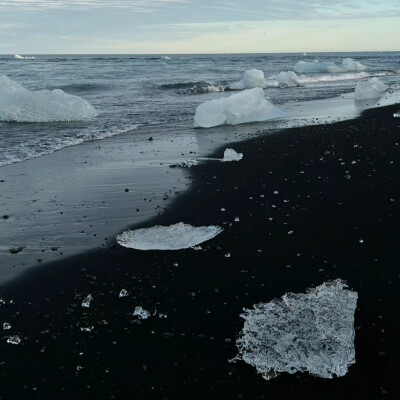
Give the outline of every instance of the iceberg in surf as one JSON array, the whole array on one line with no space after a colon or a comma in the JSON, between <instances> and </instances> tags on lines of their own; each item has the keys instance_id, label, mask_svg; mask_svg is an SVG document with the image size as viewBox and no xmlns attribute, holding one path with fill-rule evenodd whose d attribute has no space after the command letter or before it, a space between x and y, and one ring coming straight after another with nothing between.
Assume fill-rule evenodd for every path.
<instances>
[{"instance_id":1,"label":"iceberg in surf","mask_svg":"<svg viewBox=\"0 0 400 400\"><path fill-rule=\"evenodd\" d=\"M251 69L245 71L243 78L241 81L231 83L228 87L232 90L237 90L250 89L258 87L263 88L265 87L265 76L262 70L255 69Z\"/></svg>"},{"instance_id":2,"label":"iceberg in surf","mask_svg":"<svg viewBox=\"0 0 400 400\"><path fill-rule=\"evenodd\" d=\"M222 160L220 161L225 162L239 161L243 159L243 154L241 153L237 153L235 150L228 148L224 151L224 156Z\"/></svg>"},{"instance_id":3,"label":"iceberg in surf","mask_svg":"<svg viewBox=\"0 0 400 400\"><path fill-rule=\"evenodd\" d=\"M382 94L384 92L388 89L388 86L375 77L366 81L362 81L358 83L356 87L354 96L355 100L363 100L374 99L379 98Z\"/></svg>"},{"instance_id":4,"label":"iceberg in surf","mask_svg":"<svg viewBox=\"0 0 400 400\"><path fill-rule=\"evenodd\" d=\"M314 289L310 289L304 294L287 293L281 299L275 299L268 303L255 304L253 309L244 309L245 313L240 316L245 319L244 326L236 343L239 353L236 359L242 360L255 367L264 379L268 380L284 372L291 374L298 372L308 372L313 375L324 378L342 377L348 372L348 366L355 363L354 330L354 315L358 296L356 292L347 289L347 285L339 279L334 281L326 282Z\"/></svg>"},{"instance_id":5,"label":"iceberg in surf","mask_svg":"<svg viewBox=\"0 0 400 400\"><path fill-rule=\"evenodd\" d=\"M347 59L343 59L341 64L336 64L332 62L319 62L319 60L314 60L313 62L309 62L301 61L296 64L294 68L297 73L340 73L358 71L363 71L367 69L366 66L350 58L345 58Z\"/></svg>"},{"instance_id":6,"label":"iceberg in surf","mask_svg":"<svg viewBox=\"0 0 400 400\"><path fill-rule=\"evenodd\" d=\"M77 121L90 118L96 115L96 111L90 103L80 97L67 94L61 90L57 89L53 90L45 90L31 91L4 75L0 75L0 121L31 122Z\"/></svg>"},{"instance_id":7,"label":"iceberg in surf","mask_svg":"<svg viewBox=\"0 0 400 400\"><path fill-rule=\"evenodd\" d=\"M194 121L194 127L208 128L223 125L234 125L253 122L265 121L280 117L282 113L274 104L265 99L263 90L259 88L245 90L227 97L224 97L208 101L199 105L196 110Z\"/></svg>"},{"instance_id":8,"label":"iceberg in surf","mask_svg":"<svg viewBox=\"0 0 400 400\"><path fill-rule=\"evenodd\" d=\"M299 80L299 78L295 72L291 71L281 71L276 77L277 82L279 87L294 87L299 86L298 78Z\"/></svg>"},{"instance_id":9,"label":"iceberg in surf","mask_svg":"<svg viewBox=\"0 0 400 400\"><path fill-rule=\"evenodd\" d=\"M205 226L195 227L188 224L179 223L169 226L156 226L149 228L140 229L124 232L116 237L117 242L124 247L142 250L177 250L190 248L213 238L224 230L218 226Z\"/></svg>"}]
</instances>

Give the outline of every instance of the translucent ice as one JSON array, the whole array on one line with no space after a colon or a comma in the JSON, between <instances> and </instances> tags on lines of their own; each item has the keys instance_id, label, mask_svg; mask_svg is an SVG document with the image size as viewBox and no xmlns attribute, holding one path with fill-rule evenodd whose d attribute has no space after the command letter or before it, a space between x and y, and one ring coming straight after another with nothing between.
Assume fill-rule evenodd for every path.
<instances>
[{"instance_id":1,"label":"translucent ice","mask_svg":"<svg viewBox=\"0 0 400 400\"><path fill-rule=\"evenodd\" d=\"M237 153L235 150L228 148L224 151L224 156L222 160L222 162L240 161L243 157L243 154L241 153Z\"/></svg>"},{"instance_id":2,"label":"translucent ice","mask_svg":"<svg viewBox=\"0 0 400 400\"><path fill-rule=\"evenodd\" d=\"M251 69L245 71L243 79L243 84L246 89L250 89L258 87L262 87L265 83L265 79L264 72L261 70L255 69Z\"/></svg>"},{"instance_id":3,"label":"translucent ice","mask_svg":"<svg viewBox=\"0 0 400 400\"><path fill-rule=\"evenodd\" d=\"M129 296L129 293L126 289L122 289L119 294L119 296L120 298Z\"/></svg>"},{"instance_id":4,"label":"translucent ice","mask_svg":"<svg viewBox=\"0 0 400 400\"><path fill-rule=\"evenodd\" d=\"M85 297L81 304L83 308L89 308L90 306L90 304L93 299L92 295L90 294L86 297Z\"/></svg>"},{"instance_id":5,"label":"translucent ice","mask_svg":"<svg viewBox=\"0 0 400 400\"><path fill-rule=\"evenodd\" d=\"M358 71L363 71L367 69L366 66L350 58L346 58L342 60L341 64L336 64L332 62L320 62L317 60L310 62L301 61L296 64L294 68L296 72L301 73L322 73L326 72L331 73L340 73Z\"/></svg>"},{"instance_id":6,"label":"translucent ice","mask_svg":"<svg viewBox=\"0 0 400 400\"><path fill-rule=\"evenodd\" d=\"M254 305L254 309L245 309L245 313L241 315L245 320L244 327L236 343L239 351L238 358L255 367L267 381L282 372L293 374L297 372L307 372L318 377L329 378L344 376L348 370L348 366L355 363L354 333L354 316L357 300L357 293L346 289L347 285L342 280L335 280L323 284L314 289L310 289L304 294L287 293L281 299L275 299L268 303L262 303Z\"/></svg>"},{"instance_id":7,"label":"translucent ice","mask_svg":"<svg viewBox=\"0 0 400 400\"><path fill-rule=\"evenodd\" d=\"M226 124L227 125L234 125L252 122L257 122L269 120L280 117L282 113L277 107L265 99L263 90L260 88L254 88L237 93L230 96L211 100L201 104L197 107L194 119L194 127L208 128Z\"/></svg>"},{"instance_id":8,"label":"translucent ice","mask_svg":"<svg viewBox=\"0 0 400 400\"><path fill-rule=\"evenodd\" d=\"M145 319L149 318L150 314L147 310L143 309L141 306L137 306L134 311L133 314L133 316L137 316L140 319Z\"/></svg>"},{"instance_id":9,"label":"translucent ice","mask_svg":"<svg viewBox=\"0 0 400 400\"><path fill-rule=\"evenodd\" d=\"M393 114L393 117L396 118L400 118L400 111L398 111L398 112Z\"/></svg>"},{"instance_id":10,"label":"translucent ice","mask_svg":"<svg viewBox=\"0 0 400 400\"><path fill-rule=\"evenodd\" d=\"M124 232L116 237L117 242L124 247L142 250L176 250L189 248L209 240L221 233L223 229L218 226L205 226L195 227L188 224L180 223L168 226L156 226L149 228L140 229Z\"/></svg>"},{"instance_id":11,"label":"translucent ice","mask_svg":"<svg viewBox=\"0 0 400 400\"><path fill-rule=\"evenodd\" d=\"M3 330L7 330L11 329L11 325L9 323L5 322L3 324Z\"/></svg>"},{"instance_id":12,"label":"translucent ice","mask_svg":"<svg viewBox=\"0 0 400 400\"><path fill-rule=\"evenodd\" d=\"M380 97L382 93L388 89L388 86L375 77L366 81L362 81L358 83L355 89L355 93L354 98L357 100L362 100L375 99Z\"/></svg>"},{"instance_id":13,"label":"translucent ice","mask_svg":"<svg viewBox=\"0 0 400 400\"><path fill-rule=\"evenodd\" d=\"M319 73L328 72L328 67L334 67L335 65L334 63L330 62L319 62L319 60L315 60L312 62L299 61L294 67L295 71L298 73Z\"/></svg>"},{"instance_id":14,"label":"translucent ice","mask_svg":"<svg viewBox=\"0 0 400 400\"><path fill-rule=\"evenodd\" d=\"M0 75L0 121L33 122L75 121L90 118L96 115L96 110L85 100L77 96L70 95L58 89L52 90L45 90L31 91L4 75Z\"/></svg>"},{"instance_id":15,"label":"translucent ice","mask_svg":"<svg viewBox=\"0 0 400 400\"><path fill-rule=\"evenodd\" d=\"M21 339L16 335L12 335L14 336L9 336L7 340L7 343L15 345L18 345L21 341Z\"/></svg>"},{"instance_id":16,"label":"translucent ice","mask_svg":"<svg viewBox=\"0 0 400 400\"><path fill-rule=\"evenodd\" d=\"M277 82L279 87L292 87L299 86L298 78L297 74L292 71L281 71L276 77Z\"/></svg>"},{"instance_id":17,"label":"translucent ice","mask_svg":"<svg viewBox=\"0 0 400 400\"><path fill-rule=\"evenodd\" d=\"M228 87L232 90L237 90L250 89L258 87L263 88L265 87L265 76L262 70L255 69L251 69L245 71L243 78L241 81L231 83Z\"/></svg>"}]
</instances>

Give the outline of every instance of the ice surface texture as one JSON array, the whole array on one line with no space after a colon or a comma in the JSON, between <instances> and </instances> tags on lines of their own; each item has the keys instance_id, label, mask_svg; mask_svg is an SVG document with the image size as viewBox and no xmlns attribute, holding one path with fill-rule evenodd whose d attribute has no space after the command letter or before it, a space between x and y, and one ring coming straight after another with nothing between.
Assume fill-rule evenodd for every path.
<instances>
[{"instance_id":1,"label":"ice surface texture","mask_svg":"<svg viewBox=\"0 0 400 400\"><path fill-rule=\"evenodd\" d=\"M362 100L375 99L380 97L382 93L388 89L388 86L375 77L366 81L362 81L358 83L355 89L355 93L354 98L357 100Z\"/></svg>"},{"instance_id":2,"label":"ice surface texture","mask_svg":"<svg viewBox=\"0 0 400 400\"><path fill-rule=\"evenodd\" d=\"M79 97L67 94L61 90L57 89L51 91L47 90L32 91L28 90L18 83L3 75L0 75L0 121L31 122L75 121L90 118L96 115L96 110L85 100Z\"/></svg>"},{"instance_id":3,"label":"ice surface texture","mask_svg":"<svg viewBox=\"0 0 400 400\"><path fill-rule=\"evenodd\" d=\"M222 160L222 162L226 162L239 161L243 158L243 154L241 153L237 153L235 150L228 148L224 151L224 156Z\"/></svg>"},{"instance_id":4,"label":"ice surface texture","mask_svg":"<svg viewBox=\"0 0 400 400\"><path fill-rule=\"evenodd\" d=\"M117 242L124 247L142 250L176 250L189 248L209 240L221 233L223 229L218 226L208 226L194 227L188 224L180 223L169 226L156 226L149 228L140 229L124 232L116 237Z\"/></svg>"},{"instance_id":5,"label":"ice surface texture","mask_svg":"<svg viewBox=\"0 0 400 400\"><path fill-rule=\"evenodd\" d=\"M343 59L341 64L336 64L332 62L320 62L317 60L310 62L301 61L296 64L294 68L296 72L301 73L322 73L326 72L331 73L340 73L358 71L364 71L368 68L366 66L350 58Z\"/></svg>"},{"instance_id":6,"label":"ice surface texture","mask_svg":"<svg viewBox=\"0 0 400 400\"><path fill-rule=\"evenodd\" d=\"M230 96L211 100L201 104L197 107L194 122L194 127L208 128L223 125L234 125L258 121L264 121L280 117L282 113L277 107L265 99L263 90L260 88L254 88L237 93Z\"/></svg>"},{"instance_id":7,"label":"ice surface texture","mask_svg":"<svg viewBox=\"0 0 400 400\"><path fill-rule=\"evenodd\" d=\"M287 372L291 374L308 371L312 375L325 378L342 377L348 372L348 366L355 363L354 333L354 315L358 296L356 292L348 290L346 284L340 280L323 283L315 289L310 289L304 294L287 293L281 299L275 299L268 303L262 303L254 305L254 309L245 309L245 313L241 315L245 320L244 327L236 343L239 351L238 359L242 360L256 368L266 381L275 377L282 372Z\"/></svg>"}]
</instances>

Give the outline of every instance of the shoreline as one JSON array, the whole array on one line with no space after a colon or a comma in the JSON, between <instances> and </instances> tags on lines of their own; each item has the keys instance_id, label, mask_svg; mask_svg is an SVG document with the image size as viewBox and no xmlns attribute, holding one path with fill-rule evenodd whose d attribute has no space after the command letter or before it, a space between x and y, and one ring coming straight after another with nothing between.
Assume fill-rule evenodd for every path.
<instances>
[{"instance_id":1,"label":"shoreline","mask_svg":"<svg viewBox=\"0 0 400 400\"><path fill-rule=\"evenodd\" d=\"M136 398L173 399L233 398L354 399L362 396L369 399L394 399L399 375L398 314L400 310L398 261L400 253L397 243L400 226L398 175L400 122L392 114L399 109L397 105L367 111L358 119L331 124L294 128L228 145L245 156L240 162L224 163L209 161L186 170L191 184L188 190L168 204L166 212L134 226L167 225L182 222L198 225L222 225L224 233L202 245L202 251L137 251L123 248L115 244L31 269L1 287L0 294L7 304L0 307L0 319L13 325L11 331L4 331L0 347L1 399L125 398L132 395ZM298 292L336 278L344 279L359 295L356 317L356 362L345 377L329 380L311 377L307 374L283 375L267 383L245 362L228 363L236 354L235 339L243 324L239 315L243 308L278 297L289 291ZM131 316L138 305L150 311L167 314L167 318L152 317L139 322ZM17 346L8 345L4 339L9 334L18 334L23 341ZM94 299L89 310L80 306L82 299L90 293ZM210 157L221 158L225 146L220 147ZM121 289L128 289L130 297L117 297ZM94 326L93 332L81 332L80 327ZM226 127L226 131L236 131L236 127Z\"/></svg>"}]
</instances>

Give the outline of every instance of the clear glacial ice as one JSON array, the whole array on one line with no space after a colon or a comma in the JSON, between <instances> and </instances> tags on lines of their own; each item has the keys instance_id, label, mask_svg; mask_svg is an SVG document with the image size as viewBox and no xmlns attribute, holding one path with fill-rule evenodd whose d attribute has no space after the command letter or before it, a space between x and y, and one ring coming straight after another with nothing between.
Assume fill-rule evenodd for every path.
<instances>
[{"instance_id":1,"label":"clear glacial ice","mask_svg":"<svg viewBox=\"0 0 400 400\"><path fill-rule=\"evenodd\" d=\"M244 326L236 343L239 353L235 360L239 359L255 367L264 379L268 380L284 372L291 374L298 372L307 372L318 377L329 378L344 376L348 371L348 366L355 363L354 330L354 316L358 296L356 292L347 289L347 285L343 281L339 280L326 282L314 289L309 289L303 294L288 293L283 296L268 303L255 304L253 309L244 309L245 313L240 316L245 319Z\"/></svg>"},{"instance_id":2,"label":"clear glacial ice","mask_svg":"<svg viewBox=\"0 0 400 400\"><path fill-rule=\"evenodd\" d=\"M248 89L230 96L211 100L201 104L197 107L194 119L194 127L209 128L221 125L236 125L245 123L265 121L281 117L283 113L272 103L265 99L263 89L259 88Z\"/></svg>"},{"instance_id":3,"label":"clear glacial ice","mask_svg":"<svg viewBox=\"0 0 400 400\"><path fill-rule=\"evenodd\" d=\"M140 250L177 250L190 248L200 244L213 238L224 230L218 226L205 226L195 227L181 222L170 226L156 226L149 228L144 228L131 231L131 230L124 232L116 237L117 242L124 247Z\"/></svg>"},{"instance_id":4,"label":"clear glacial ice","mask_svg":"<svg viewBox=\"0 0 400 400\"><path fill-rule=\"evenodd\" d=\"M358 71L364 71L368 68L366 66L350 58L346 58L342 60L341 64L336 64L333 62L320 62L319 60L315 60L311 62L299 61L294 67L295 71L298 73L342 73Z\"/></svg>"},{"instance_id":5,"label":"clear glacial ice","mask_svg":"<svg viewBox=\"0 0 400 400\"><path fill-rule=\"evenodd\" d=\"M222 162L226 162L239 161L243 159L243 153L238 153L234 150L229 148L226 148L225 152L224 150L224 158L223 156Z\"/></svg>"},{"instance_id":6,"label":"clear glacial ice","mask_svg":"<svg viewBox=\"0 0 400 400\"><path fill-rule=\"evenodd\" d=\"M29 122L77 121L91 118L96 115L96 110L85 100L77 96L70 95L59 89L31 91L4 75L0 75L0 121Z\"/></svg>"},{"instance_id":7,"label":"clear glacial ice","mask_svg":"<svg viewBox=\"0 0 400 400\"><path fill-rule=\"evenodd\" d=\"M374 77L374 78L364 81L358 82L356 87L354 96L355 100L362 100L375 99L380 97L389 87L378 79L379 78Z\"/></svg>"}]
</instances>

